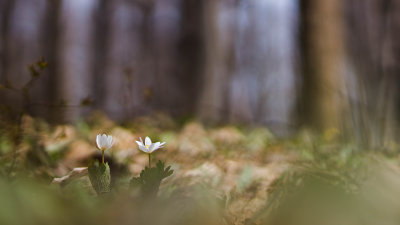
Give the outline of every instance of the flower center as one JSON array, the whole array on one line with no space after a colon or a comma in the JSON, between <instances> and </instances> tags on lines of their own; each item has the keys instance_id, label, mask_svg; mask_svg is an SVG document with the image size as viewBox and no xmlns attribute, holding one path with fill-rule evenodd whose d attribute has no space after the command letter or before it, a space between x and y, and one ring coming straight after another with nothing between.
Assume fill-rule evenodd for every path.
<instances>
[{"instance_id":1,"label":"flower center","mask_svg":"<svg viewBox=\"0 0 400 225\"><path fill-rule=\"evenodd\" d=\"M145 145L146 148L149 149L150 145Z\"/></svg>"}]
</instances>

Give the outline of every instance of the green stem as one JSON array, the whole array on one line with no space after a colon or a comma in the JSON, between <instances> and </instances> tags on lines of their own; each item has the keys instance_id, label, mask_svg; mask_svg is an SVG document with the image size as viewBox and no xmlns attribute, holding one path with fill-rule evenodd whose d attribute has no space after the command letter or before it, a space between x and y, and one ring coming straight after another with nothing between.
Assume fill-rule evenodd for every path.
<instances>
[{"instance_id":1,"label":"green stem","mask_svg":"<svg viewBox=\"0 0 400 225\"><path fill-rule=\"evenodd\" d=\"M148 154L149 160L149 169L151 166L151 154L150 153Z\"/></svg>"},{"instance_id":2,"label":"green stem","mask_svg":"<svg viewBox=\"0 0 400 225\"><path fill-rule=\"evenodd\" d=\"M102 151L102 163L104 164L105 163L104 160L104 151Z\"/></svg>"}]
</instances>

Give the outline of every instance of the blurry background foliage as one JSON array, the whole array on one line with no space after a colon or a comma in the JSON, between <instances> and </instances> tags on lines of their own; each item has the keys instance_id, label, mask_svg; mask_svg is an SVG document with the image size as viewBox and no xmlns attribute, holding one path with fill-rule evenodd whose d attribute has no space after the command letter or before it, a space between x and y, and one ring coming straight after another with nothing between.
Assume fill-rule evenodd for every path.
<instances>
[{"instance_id":1,"label":"blurry background foliage","mask_svg":"<svg viewBox=\"0 0 400 225\"><path fill-rule=\"evenodd\" d=\"M184 122L189 118L198 118L209 124L224 124L229 123L268 126L277 136L289 136L304 128L310 128L320 131L335 129L346 140L353 140L368 149L387 149L398 134L399 102L398 82L400 48L397 43L400 21L397 17L400 4L397 0L337 0L329 1L307 0L148 0L83 0L2 0L0 6L0 96L2 118L9 118L5 114L18 115L20 111L54 122L76 121L96 111L104 111L112 120L125 121L154 112L162 112ZM41 57L45 59L33 64Z\"/></svg>"}]
</instances>

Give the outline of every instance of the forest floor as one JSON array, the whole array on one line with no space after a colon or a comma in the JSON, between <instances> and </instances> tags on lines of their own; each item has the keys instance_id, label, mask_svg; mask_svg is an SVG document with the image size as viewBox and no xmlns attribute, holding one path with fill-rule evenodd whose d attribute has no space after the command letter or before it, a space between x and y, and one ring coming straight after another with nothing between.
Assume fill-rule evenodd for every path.
<instances>
[{"instance_id":1,"label":"forest floor","mask_svg":"<svg viewBox=\"0 0 400 225\"><path fill-rule=\"evenodd\" d=\"M137 177L148 164L148 156L139 150L135 141L148 136L154 141L166 141L165 147L152 154L152 164L161 159L174 170L173 175L164 180L159 191L160 198L169 199L179 193L186 198L179 206L186 210L196 204L187 214L201 221L188 223L189 218L178 222L169 218L177 216L175 211L167 213L162 223L145 218L148 224L267 224L263 218L266 208L283 198L286 192L277 192L276 189L285 190L289 187L298 186L308 176L325 178L335 186L345 187L345 192L352 191L363 173L358 172L367 158L369 169L378 161L396 175L389 180L398 182L399 160L395 157L388 157L373 153L360 157L353 157L351 146L342 144L338 141L339 133L335 130L329 130L318 136L314 136L307 132L301 132L297 137L289 139L277 139L266 127L250 127L232 126L206 127L195 121L179 124L162 114L151 117L143 117L121 125L117 124L100 114L94 114L86 120L72 125L60 125L52 126L39 119L24 116L22 120L23 143L18 146L15 154L5 134L1 140L3 168L10 168L10 164L15 164L9 176L15 179L22 176L32 178L53 187L58 186L58 192L77 197L82 190L88 198L95 202L92 198L96 196L85 169L94 159L99 159L101 155L95 144L96 135L104 133L112 135L116 142L112 148L106 151L106 160L110 166L114 193L121 193L123 200L119 200L118 194L109 204L118 207L112 216L105 214L105 224L136 224L125 210L133 210L131 206L124 206L132 194L126 194L131 177ZM211 196L212 201L217 201L217 219L211 219L213 214L207 211L214 203L206 202L202 203L206 197L196 198L198 190L206 190L207 196ZM29 215L40 224L51 224L52 216L36 215ZM0 217L1 224L24 223L14 218ZM85 200L76 200L83 202L78 205L88 211L93 210L89 206L85 208ZM302 168L301 176L293 175L294 168ZM9 195L9 189L0 191L0 195ZM81 224L95 223L88 215L87 222ZM284 224L303 224L298 221L294 223L286 222ZM153 209L155 214L164 212ZM37 207L34 201L30 207ZM204 212L193 212L200 209ZM210 218L204 218L204 213Z\"/></svg>"}]
</instances>

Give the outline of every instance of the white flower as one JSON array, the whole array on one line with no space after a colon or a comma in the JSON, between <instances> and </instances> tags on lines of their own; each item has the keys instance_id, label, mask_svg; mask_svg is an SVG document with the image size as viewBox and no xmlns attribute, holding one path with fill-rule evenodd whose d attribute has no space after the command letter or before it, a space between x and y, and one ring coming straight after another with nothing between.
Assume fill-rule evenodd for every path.
<instances>
[{"instance_id":1,"label":"white flower","mask_svg":"<svg viewBox=\"0 0 400 225\"><path fill-rule=\"evenodd\" d=\"M141 137L140 136L140 141L136 141L138 145L140 150L146 153L151 153L156 150L160 148L162 148L165 143L166 142L160 142L152 143L151 139L148 137L145 138L145 143L143 143L143 141Z\"/></svg>"},{"instance_id":2,"label":"white flower","mask_svg":"<svg viewBox=\"0 0 400 225\"><path fill-rule=\"evenodd\" d=\"M115 141L110 134L108 137L106 134L100 135L102 134L98 134L96 138L96 145L99 150L104 151L112 147Z\"/></svg>"}]
</instances>

